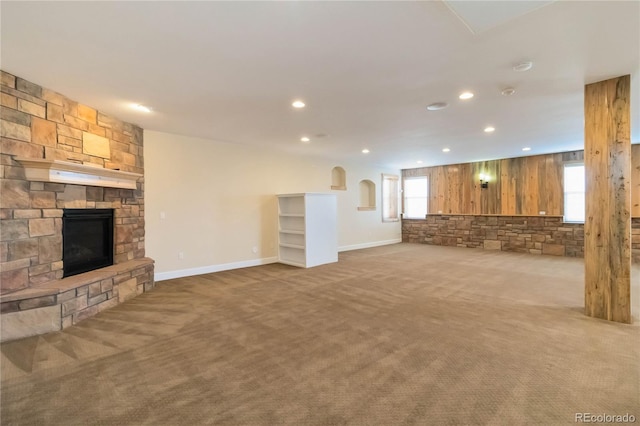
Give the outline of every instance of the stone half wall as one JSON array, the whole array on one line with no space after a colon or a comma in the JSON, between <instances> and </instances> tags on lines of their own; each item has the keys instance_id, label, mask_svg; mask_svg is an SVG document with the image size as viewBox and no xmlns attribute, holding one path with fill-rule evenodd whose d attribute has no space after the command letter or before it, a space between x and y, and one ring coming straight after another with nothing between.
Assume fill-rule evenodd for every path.
<instances>
[{"instance_id":1,"label":"stone half wall","mask_svg":"<svg viewBox=\"0 0 640 426\"><path fill-rule=\"evenodd\" d=\"M115 208L114 230L115 252L113 262L117 264L144 257L144 182L140 179L135 190L26 181L24 168L14 157L42 158L61 160L143 174L143 132L141 128L110 117L90 107L71 100L60 94L0 70L1 78L1 101L0 122L1 126L0 251L0 293L4 294L41 285L62 278L62 213L64 208Z\"/></svg>"},{"instance_id":2,"label":"stone half wall","mask_svg":"<svg viewBox=\"0 0 640 426\"><path fill-rule=\"evenodd\" d=\"M573 257L584 257L584 224L564 223L561 216L501 216L479 215L429 215L424 219L402 219L402 238L403 242L488 249L536 254L543 254ZM632 258L634 262L640 262L640 218L632 218Z\"/></svg>"}]
</instances>

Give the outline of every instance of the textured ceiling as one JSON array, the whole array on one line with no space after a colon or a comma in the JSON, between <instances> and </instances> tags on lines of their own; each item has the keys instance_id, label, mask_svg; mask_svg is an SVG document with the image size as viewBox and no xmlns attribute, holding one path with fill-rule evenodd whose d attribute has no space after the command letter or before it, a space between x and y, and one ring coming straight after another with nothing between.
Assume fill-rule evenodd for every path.
<instances>
[{"instance_id":1,"label":"textured ceiling","mask_svg":"<svg viewBox=\"0 0 640 426\"><path fill-rule=\"evenodd\" d=\"M483 7L455 2L456 13L441 2L2 2L1 6L1 68L147 129L291 152L403 168L430 165L519 156L526 145L532 148L528 155L582 148L583 144L583 85L624 74L632 74L632 140L639 143L638 100L640 49L640 2L540 2L530 9L501 2L483 2ZM513 64L525 60L535 61L532 69L524 74L512 71ZM434 102L449 102L449 109L428 112L425 107ZM148 115L129 108L133 102L154 108ZM476 97L463 103L457 95L464 90L472 90ZM303 110L294 110L289 104L298 97L308 104ZM506 86L515 86L516 94L507 98L499 93ZM497 128L493 135L482 132L487 124ZM300 143L301 136L310 136L311 143ZM363 156L363 147L372 151Z\"/></svg>"},{"instance_id":2,"label":"textured ceiling","mask_svg":"<svg viewBox=\"0 0 640 426\"><path fill-rule=\"evenodd\" d=\"M527 1L523 0L519 1L465 1L455 0L444 2L450 10L459 17L469 30L476 34L486 31L547 5L553 3L553 1Z\"/></svg>"}]
</instances>

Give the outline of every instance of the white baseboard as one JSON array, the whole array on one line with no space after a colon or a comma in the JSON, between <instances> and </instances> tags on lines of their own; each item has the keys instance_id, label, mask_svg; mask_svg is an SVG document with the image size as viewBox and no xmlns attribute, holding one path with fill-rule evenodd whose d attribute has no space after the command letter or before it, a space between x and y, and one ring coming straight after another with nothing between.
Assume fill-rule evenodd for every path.
<instances>
[{"instance_id":1,"label":"white baseboard","mask_svg":"<svg viewBox=\"0 0 640 426\"><path fill-rule=\"evenodd\" d=\"M380 246L401 243L403 238L398 238L396 239L388 240L372 242L358 244L352 245L342 246L338 248L338 252L362 249L375 247Z\"/></svg>"},{"instance_id":2,"label":"white baseboard","mask_svg":"<svg viewBox=\"0 0 640 426\"><path fill-rule=\"evenodd\" d=\"M270 258L265 258L229 263L212 265L201 267L164 272L154 274L154 278L156 282L166 280L190 276L199 275L228 270L250 267L274 263L278 261L278 257L268 257Z\"/></svg>"},{"instance_id":3,"label":"white baseboard","mask_svg":"<svg viewBox=\"0 0 640 426\"><path fill-rule=\"evenodd\" d=\"M205 274L229 270L257 266L278 262L278 257L265 258L236 262L221 264L164 272L155 273L154 278L156 282L172 279ZM386 245L401 243L402 238L358 244L338 247L338 252L369 248Z\"/></svg>"}]
</instances>

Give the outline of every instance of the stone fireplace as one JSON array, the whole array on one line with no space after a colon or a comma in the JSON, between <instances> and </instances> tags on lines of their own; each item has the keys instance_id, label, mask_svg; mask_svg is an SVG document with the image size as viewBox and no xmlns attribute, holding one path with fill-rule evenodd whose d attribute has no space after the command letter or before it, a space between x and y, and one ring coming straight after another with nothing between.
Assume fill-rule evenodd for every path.
<instances>
[{"instance_id":1,"label":"stone fireplace","mask_svg":"<svg viewBox=\"0 0 640 426\"><path fill-rule=\"evenodd\" d=\"M153 288L153 261L145 257L143 136L142 129L132 124L123 122L53 91L0 70L1 82L0 227L0 298L2 310L2 341L61 329ZM63 261L63 215L66 210L113 210L113 265L67 277Z\"/></svg>"}]
</instances>

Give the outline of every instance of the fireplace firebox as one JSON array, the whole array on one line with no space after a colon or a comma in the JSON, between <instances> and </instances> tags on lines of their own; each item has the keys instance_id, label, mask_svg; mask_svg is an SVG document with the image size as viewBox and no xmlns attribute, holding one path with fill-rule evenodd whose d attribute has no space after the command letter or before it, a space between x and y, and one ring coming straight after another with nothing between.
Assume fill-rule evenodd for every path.
<instances>
[{"instance_id":1,"label":"fireplace firebox","mask_svg":"<svg viewBox=\"0 0 640 426\"><path fill-rule=\"evenodd\" d=\"M113 265L113 255L114 249L113 234L114 209L63 209L63 273L64 277L75 275L108 266Z\"/></svg>"}]
</instances>

